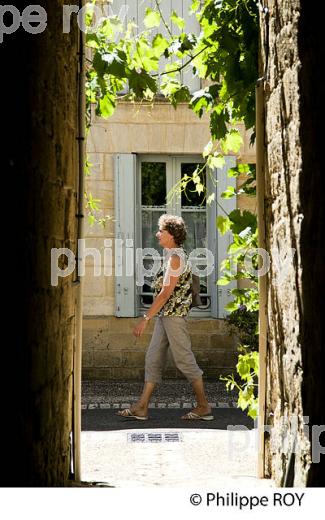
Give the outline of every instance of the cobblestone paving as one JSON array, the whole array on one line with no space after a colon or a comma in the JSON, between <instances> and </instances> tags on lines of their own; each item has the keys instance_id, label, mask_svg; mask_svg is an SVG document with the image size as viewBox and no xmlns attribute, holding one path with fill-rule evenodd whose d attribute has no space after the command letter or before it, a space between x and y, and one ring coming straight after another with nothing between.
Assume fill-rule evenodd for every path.
<instances>
[{"instance_id":1,"label":"cobblestone paving","mask_svg":"<svg viewBox=\"0 0 325 520\"><path fill-rule=\"evenodd\" d=\"M107 409L112 408L116 409L129 407L136 401L142 390L142 383L131 382L83 381L82 386L82 409ZM183 381L176 381L166 380L156 388L149 408L184 408L189 409L195 406L195 403L191 385ZM218 382L206 382L205 385L206 394L211 407L214 408L237 407L236 403L237 399L235 391L227 392L224 382L216 381Z\"/></svg>"}]
</instances>

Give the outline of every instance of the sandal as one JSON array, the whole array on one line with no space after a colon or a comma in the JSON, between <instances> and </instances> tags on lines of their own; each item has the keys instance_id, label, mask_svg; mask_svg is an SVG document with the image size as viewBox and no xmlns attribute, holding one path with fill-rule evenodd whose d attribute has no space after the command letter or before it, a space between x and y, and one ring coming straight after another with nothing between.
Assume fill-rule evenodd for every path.
<instances>
[{"instance_id":1,"label":"sandal","mask_svg":"<svg viewBox=\"0 0 325 520\"><path fill-rule=\"evenodd\" d=\"M148 416L141 416L131 413L133 412L129 409L127 408L117 412L117 415L124 418L131 419L144 420L148 420Z\"/></svg>"},{"instance_id":2,"label":"sandal","mask_svg":"<svg viewBox=\"0 0 325 520\"><path fill-rule=\"evenodd\" d=\"M181 419L186 420L204 420L209 421L214 419L214 417L211 413L203 415L200 415L194 412L190 411L182 417L181 418Z\"/></svg>"}]
</instances>

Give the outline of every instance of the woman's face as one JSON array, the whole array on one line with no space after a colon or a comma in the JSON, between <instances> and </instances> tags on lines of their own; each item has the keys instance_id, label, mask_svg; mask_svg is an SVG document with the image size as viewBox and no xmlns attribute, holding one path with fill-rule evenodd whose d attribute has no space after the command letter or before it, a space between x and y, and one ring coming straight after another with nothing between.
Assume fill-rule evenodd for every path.
<instances>
[{"instance_id":1,"label":"woman's face","mask_svg":"<svg viewBox=\"0 0 325 520\"><path fill-rule=\"evenodd\" d=\"M159 228L158 233L157 231L156 236L158 240L160 245L164 248L170 248L175 247L175 243L174 238L166 229Z\"/></svg>"}]
</instances>

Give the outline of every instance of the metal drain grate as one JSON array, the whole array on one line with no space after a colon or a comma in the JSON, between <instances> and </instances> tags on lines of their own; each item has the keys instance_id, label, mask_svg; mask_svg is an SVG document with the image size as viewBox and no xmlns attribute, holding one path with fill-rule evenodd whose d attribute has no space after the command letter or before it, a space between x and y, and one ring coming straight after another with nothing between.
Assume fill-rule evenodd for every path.
<instances>
[{"instance_id":1,"label":"metal drain grate","mask_svg":"<svg viewBox=\"0 0 325 520\"><path fill-rule=\"evenodd\" d=\"M149 443L175 442L182 442L182 434L179 432L147 432L145 433L128 433L127 438L128 442Z\"/></svg>"}]
</instances>

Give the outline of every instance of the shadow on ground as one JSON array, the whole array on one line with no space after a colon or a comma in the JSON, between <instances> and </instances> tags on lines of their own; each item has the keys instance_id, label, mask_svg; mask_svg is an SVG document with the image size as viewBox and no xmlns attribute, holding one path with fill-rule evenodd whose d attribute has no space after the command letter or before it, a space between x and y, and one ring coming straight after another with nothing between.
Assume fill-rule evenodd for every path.
<instances>
[{"instance_id":1,"label":"shadow on ground","mask_svg":"<svg viewBox=\"0 0 325 520\"><path fill-rule=\"evenodd\" d=\"M97 409L85 410L82 411L82 431L108 431L134 429L145 429L168 428L181 429L185 428L196 429L217 429L226 430L231 426L235 426L239 430L241 425L245 429L251 429L255 426L253 420L240 410L233 408L217 408L213 410L214 420L209 421L197 420L183 420L179 418L189 410L183 409L149 409L150 415L148 421L141 421L134 419L128 419L117 416L117 410L110 409L104 410Z\"/></svg>"}]
</instances>

